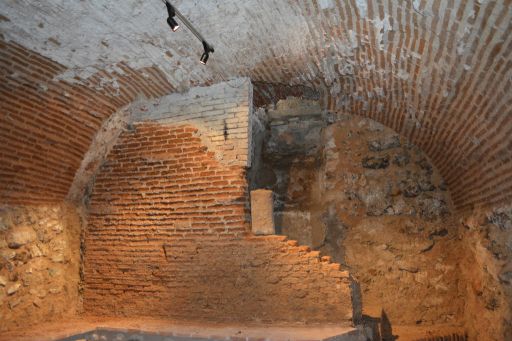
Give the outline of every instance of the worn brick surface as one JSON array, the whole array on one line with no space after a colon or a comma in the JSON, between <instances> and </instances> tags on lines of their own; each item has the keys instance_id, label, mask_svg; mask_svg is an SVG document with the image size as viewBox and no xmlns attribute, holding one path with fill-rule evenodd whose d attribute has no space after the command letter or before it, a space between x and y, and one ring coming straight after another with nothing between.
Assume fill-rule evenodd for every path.
<instances>
[{"instance_id":1,"label":"worn brick surface","mask_svg":"<svg viewBox=\"0 0 512 341\"><path fill-rule=\"evenodd\" d=\"M248 77L203 87L194 87L184 94L176 93L153 100L140 101L133 104L130 109L135 121L156 121L161 123L184 124L191 124L198 128L198 134L202 135L202 140L215 154L217 159L226 164L231 165L250 166L249 152L251 147L251 126L249 122L252 110L253 87Z\"/></svg>"},{"instance_id":2,"label":"worn brick surface","mask_svg":"<svg viewBox=\"0 0 512 341\"><path fill-rule=\"evenodd\" d=\"M222 79L245 75L262 84L256 93L256 103L265 103L290 94L302 95L304 85L318 90L327 108L370 117L392 128L413 142L426 152L446 180L458 210L467 210L475 206L497 206L510 203L512 196L512 117L511 112L512 26L510 1L321 1L274 1L262 6L257 2L229 1L220 6L205 2L179 4L208 32L213 44L220 47L208 68L196 62L199 52L187 34L166 35L167 28L159 8L144 3L144 15L138 16L134 26L130 10L132 2L126 2L121 6L106 5L99 10L93 3L71 2L64 6L58 1L45 2L45 10L15 2L5 3L2 19L4 31L29 47L59 57L81 71L84 64L109 70L120 68L126 75L99 71L89 86L74 86L61 82L49 83L68 92L69 97L47 85L47 80L66 71L63 67L14 44L2 49L2 102L14 106L10 113L17 124L2 122L2 134L13 134L1 163L15 163L5 168L2 185L9 186L9 200L16 202L33 195L32 202L44 197L62 197L82 154L82 147L107 112L99 107L113 108L136 93L148 96L163 87L175 92L194 86L216 83ZM76 41L76 20L62 20L71 13L84 20L81 24L93 26L95 33L87 45ZM125 63L141 61L158 68L131 70ZM100 116L83 119L81 111L92 107ZM22 124L39 125L36 135L18 127ZM40 15L51 24L42 28L32 17ZM39 108L39 118L23 113L32 106ZM101 82L101 91L121 94L117 98L97 94ZM29 135L36 149L18 141ZM60 141L62 135L76 137L73 144ZM296 89L283 91L278 84L293 85ZM231 12L234 20L218 20ZM155 50L148 54L146 44L154 46ZM18 121L18 109L27 121ZM117 90L108 84L115 82L121 87ZM116 21L113 31L109 19ZM240 35L240 22L245 29ZM63 127L63 135L55 126ZM122 39L120 32L131 39Z\"/></svg>"},{"instance_id":3,"label":"worn brick surface","mask_svg":"<svg viewBox=\"0 0 512 341\"><path fill-rule=\"evenodd\" d=\"M65 198L77 170L94 136L104 120L121 107L125 106L142 94L147 97L158 97L173 90L172 86L162 78L158 70L148 69L135 71L124 65L120 65L125 75L111 75L104 73L99 73L89 79L90 87L53 79L67 68L13 42L7 42L0 38L0 175L0 202L7 204L44 204L60 202ZM116 76L119 89L103 84L104 80ZM150 78L140 77L139 72L145 72Z\"/></svg>"},{"instance_id":4,"label":"worn brick surface","mask_svg":"<svg viewBox=\"0 0 512 341\"><path fill-rule=\"evenodd\" d=\"M277 236L251 237L247 235L248 224L246 216L247 190L244 167L226 165L216 160L195 134L198 128L188 125L173 125L153 123L142 123L134 125L134 130L123 133L97 177L91 198L89 225L85 238L85 280L84 305L86 312L94 314L133 316L137 315L162 316L180 319L207 319L213 321L272 321L337 322L351 318L351 307L348 272L340 270L340 266L320 259L317 253Z\"/></svg>"}]
</instances>

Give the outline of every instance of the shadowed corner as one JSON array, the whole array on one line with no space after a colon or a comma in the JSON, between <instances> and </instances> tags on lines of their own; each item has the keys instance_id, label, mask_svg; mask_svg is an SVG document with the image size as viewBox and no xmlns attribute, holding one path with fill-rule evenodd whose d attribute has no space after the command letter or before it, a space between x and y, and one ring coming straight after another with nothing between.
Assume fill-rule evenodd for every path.
<instances>
[{"instance_id":1,"label":"shadowed corner","mask_svg":"<svg viewBox=\"0 0 512 341\"><path fill-rule=\"evenodd\" d=\"M382 309L380 323L381 329L381 335L382 341L393 341L397 339L399 338L395 336L394 337L392 330L391 322L388 317L385 311L383 310Z\"/></svg>"}]
</instances>

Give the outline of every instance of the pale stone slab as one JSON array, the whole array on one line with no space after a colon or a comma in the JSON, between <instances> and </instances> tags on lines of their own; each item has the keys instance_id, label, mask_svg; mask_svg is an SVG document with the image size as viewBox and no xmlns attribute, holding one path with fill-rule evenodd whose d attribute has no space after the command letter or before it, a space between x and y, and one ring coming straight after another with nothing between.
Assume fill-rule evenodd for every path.
<instances>
[{"instance_id":1,"label":"pale stone slab","mask_svg":"<svg viewBox=\"0 0 512 341\"><path fill-rule=\"evenodd\" d=\"M275 234L275 229L273 213L273 193L271 190L261 189L251 191L251 207L252 229L252 233L256 235L268 235Z\"/></svg>"}]
</instances>

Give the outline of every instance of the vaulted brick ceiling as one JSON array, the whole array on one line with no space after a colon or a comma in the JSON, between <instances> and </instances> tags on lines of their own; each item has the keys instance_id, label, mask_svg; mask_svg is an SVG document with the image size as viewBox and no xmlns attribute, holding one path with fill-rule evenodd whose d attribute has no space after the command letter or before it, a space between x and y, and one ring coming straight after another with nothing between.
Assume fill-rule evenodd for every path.
<instances>
[{"instance_id":1,"label":"vaulted brick ceiling","mask_svg":"<svg viewBox=\"0 0 512 341\"><path fill-rule=\"evenodd\" d=\"M12 87L26 90L28 82L35 83L33 91L50 90L55 95L37 95L35 102L59 96L73 105L85 115L77 121L86 122L91 130L97 129L102 119L137 96L157 96L166 92L183 91L191 86L209 84L240 75L249 76L255 81L279 84L304 85L321 90L326 108L369 116L393 128L424 149L446 178L457 206L463 210L475 204L492 205L512 200L512 7L512 0L467 0L348 0L224 1L182 0L172 2L192 22L216 49L206 67L197 62L203 46L184 28L172 34L165 21L165 7L160 0L134 1L27 1L5 0L0 4L0 28L2 36L2 80L6 83L2 96L12 96ZM30 53L36 58L55 62L47 77L35 79ZM100 96L106 104L94 109L95 103L81 104L80 91L86 96ZM66 165L70 169L63 182L70 181L84 148L77 148L75 159ZM32 70L21 82L16 67ZM16 61L8 51L17 51ZM66 99L65 92L78 95ZM84 145L92 134L84 134ZM15 103L3 112L14 111Z\"/></svg>"}]
</instances>

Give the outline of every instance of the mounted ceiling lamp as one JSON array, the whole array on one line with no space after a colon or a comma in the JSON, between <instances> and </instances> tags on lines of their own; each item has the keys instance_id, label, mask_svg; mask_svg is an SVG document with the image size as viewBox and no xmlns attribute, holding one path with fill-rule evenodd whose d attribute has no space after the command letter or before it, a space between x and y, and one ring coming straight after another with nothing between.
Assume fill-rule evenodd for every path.
<instances>
[{"instance_id":1,"label":"mounted ceiling lamp","mask_svg":"<svg viewBox=\"0 0 512 341\"><path fill-rule=\"evenodd\" d=\"M163 0L167 8L168 14L167 22L173 31L176 31L179 27L179 25L174 18L176 16L202 43L204 51L201 56L200 61L202 64L206 64L209 57L209 53L213 53L214 49L202 36L183 15L167 0Z\"/></svg>"},{"instance_id":2,"label":"mounted ceiling lamp","mask_svg":"<svg viewBox=\"0 0 512 341\"><path fill-rule=\"evenodd\" d=\"M167 2L165 2L165 4L167 8L168 15L167 22L173 32L177 31L179 27L179 25L174 18L175 14L175 12L174 7Z\"/></svg>"},{"instance_id":3,"label":"mounted ceiling lamp","mask_svg":"<svg viewBox=\"0 0 512 341\"><path fill-rule=\"evenodd\" d=\"M214 52L213 48L210 46L204 41L203 40L203 45L204 51L202 55L201 54L200 62L204 65L206 64L209 57L209 52Z\"/></svg>"}]
</instances>

